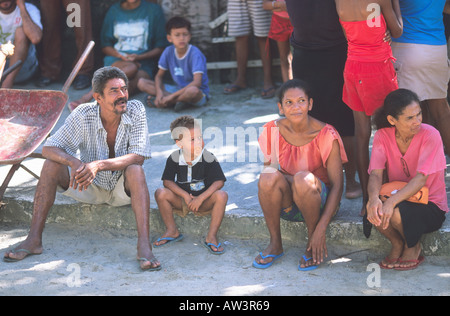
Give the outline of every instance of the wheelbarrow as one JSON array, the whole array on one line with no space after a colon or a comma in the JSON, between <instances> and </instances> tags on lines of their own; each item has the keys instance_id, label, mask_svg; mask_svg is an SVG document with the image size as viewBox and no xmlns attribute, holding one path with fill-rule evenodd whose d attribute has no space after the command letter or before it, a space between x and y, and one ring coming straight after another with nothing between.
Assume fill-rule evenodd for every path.
<instances>
[{"instance_id":1,"label":"wheelbarrow","mask_svg":"<svg viewBox=\"0 0 450 316\"><path fill-rule=\"evenodd\" d=\"M62 91L38 90L0 89L0 165L12 165L0 188L0 203L10 181L17 169L21 167L33 176L39 180L39 177L23 165L22 161L29 157L34 158L44 158L41 153L34 152L48 136L56 124L61 115L68 100L67 92L70 86L94 45L94 41L91 41L80 58L63 86Z\"/></svg>"}]
</instances>

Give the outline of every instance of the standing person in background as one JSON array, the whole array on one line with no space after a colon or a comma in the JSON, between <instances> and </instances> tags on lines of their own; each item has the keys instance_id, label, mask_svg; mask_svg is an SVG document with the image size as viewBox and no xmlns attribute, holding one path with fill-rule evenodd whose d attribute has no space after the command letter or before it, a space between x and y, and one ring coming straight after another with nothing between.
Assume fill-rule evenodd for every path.
<instances>
[{"instance_id":1,"label":"standing person in background","mask_svg":"<svg viewBox=\"0 0 450 316\"><path fill-rule=\"evenodd\" d=\"M235 47L236 51L237 67L237 77L233 83L225 87L223 94L233 94L247 87L246 78L246 74L249 50L249 36L252 29L254 34L257 39L264 74L263 87L261 93L261 97L265 99L271 98L275 95L276 89L273 84L271 74L272 60L269 51L266 51L266 41L270 30L271 12L264 10L262 6L264 0L228 0L227 8L229 23L228 28L228 36L236 37Z\"/></svg>"},{"instance_id":2,"label":"standing person in background","mask_svg":"<svg viewBox=\"0 0 450 316\"><path fill-rule=\"evenodd\" d=\"M280 57L282 80L285 82L293 78L292 73L292 55L289 41L293 28L286 10L286 5L284 0L270 1L272 0L264 0L263 7L266 10L273 11L271 25L268 37L276 41ZM269 46L267 41L266 50L268 50Z\"/></svg>"},{"instance_id":3,"label":"standing person in background","mask_svg":"<svg viewBox=\"0 0 450 316\"><path fill-rule=\"evenodd\" d=\"M394 59L389 42L384 41L387 29L393 37L399 37L402 32L402 22L398 0L335 0L337 12L348 42L348 54L344 72L343 101L352 109L355 122L356 158L359 178L363 194L363 200L361 215L365 215L365 207L368 200L367 190L369 158L369 143L371 135L371 117L375 110L382 106L385 98L392 91L398 89L397 79L392 60Z\"/></svg>"},{"instance_id":4,"label":"standing person in background","mask_svg":"<svg viewBox=\"0 0 450 316\"><path fill-rule=\"evenodd\" d=\"M344 164L346 183L345 198L356 198L361 196L362 191L359 183L355 180L356 172L356 163L354 159L354 121L352 111L342 100L342 94L344 82L343 73L347 56L347 42L339 22L334 0L286 0L287 11L294 29L291 38L291 44L294 49L292 66L294 78L303 80L312 86L312 97L314 101L314 106L310 114L321 121L330 124L336 128L342 138L349 163Z\"/></svg>"},{"instance_id":5,"label":"standing person in background","mask_svg":"<svg viewBox=\"0 0 450 316\"><path fill-rule=\"evenodd\" d=\"M443 18L444 6L447 12L450 12L448 1L444 0L400 0L400 7L404 24L403 33L401 37L393 39L392 48L396 61L394 66L397 72L399 87L414 91L419 97L424 114L424 122L434 125L440 132L447 156L450 150L450 109L447 100L447 96L450 70L448 62L447 43Z\"/></svg>"},{"instance_id":6,"label":"standing person in background","mask_svg":"<svg viewBox=\"0 0 450 316\"><path fill-rule=\"evenodd\" d=\"M42 49L39 58L39 62L41 75L35 84L39 87L45 87L57 80L61 73L62 67L61 49L62 43L61 35L63 28L61 24L61 16L62 6L65 10L69 10L69 5L73 3L79 5L80 19L80 25L75 25L71 27L74 31L77 54L74 64L79 60L84 50L92 39L92 27L90 1L86 0L80 0L76 1L70 0L47 0L40 3L42 14L42 21L44 29L42 41ZM73 88L77 90L81 90L91 86L90 78L94 69L94 54L89 54L79 71L78 75L73 82Z\"/></svg>"}]
</instances>

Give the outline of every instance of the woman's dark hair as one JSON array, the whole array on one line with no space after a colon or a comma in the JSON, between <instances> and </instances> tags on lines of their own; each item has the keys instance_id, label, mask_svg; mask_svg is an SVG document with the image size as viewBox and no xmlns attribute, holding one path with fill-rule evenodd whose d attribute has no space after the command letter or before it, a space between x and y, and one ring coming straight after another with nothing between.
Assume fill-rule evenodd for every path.
<instances>
[{"instance_id":1,"label":"woman's dark hair","mask_svg":"<svg viewBox=\"0 0 450 316\"><path fill-rule=\"evenodd\" d=\"M304 91L308 98L308 100L312 98L311 93L312 91L310 85L306 82L302 80L298 79L291 79L293 80L289 80L282 84L282 86L278 89L277 93L277 97L280 103L282 104L283 97L287 90L296 88L300 89Z\"/></svg>"},{"instance_id":2,"label":"woman's dark hair","mask_svg":"<svg viewBox=\"0 0 450 316\"><path fill-rule=\"evenodd\" d=\"M416 93L410 90L406 89L397 89L388 94L385 99L383 106L377 110L373 117L373 121L376 128L377 129L393 126L387 121L387 116L390 115L398 120L399 115L401 115L405 107L406 107L414 102L421 103Z\"/></svg>"}]
</instances>

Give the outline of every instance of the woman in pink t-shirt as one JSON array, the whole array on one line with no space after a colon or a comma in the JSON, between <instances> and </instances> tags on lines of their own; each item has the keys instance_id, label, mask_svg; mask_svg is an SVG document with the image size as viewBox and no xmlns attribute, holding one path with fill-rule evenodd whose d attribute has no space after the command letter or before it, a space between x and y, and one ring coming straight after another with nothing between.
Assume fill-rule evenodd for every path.
<instances>
[{"instance_id":1,"label":"woman in pink t-shirt","mask_svg":"<svg viewBox=\"0 0 450 316\"><path fill-rule=\"evenodd\" d=\"M383 106L375 115L375 123L378 130L374 137L371 158L369 168L369 182L368 186L369 198L367 205L367 219L393 244L390 254L383 259L379 266L386 269L408 270L416 268L424 259L421 253L420 239L423 234L435 231L441 227L448 209L445 181L446 160L444 153L442 140L439 133L434 127L422 123L422 113L417 95L412 91L405 89L399 89L390 93L386 98ZM386 171L389 182L396 181L408 182L406 186L384 202L380 201L379 194L382 183L384 170ZM429 188L429 204L417 204L406 200L420 190L424 186Z\"/></svg>"},{"instance_id":2,"label":"woman in pink t-shirt","mask_svg":"<svg viewBox=\"0 0 450 316\"><path fill-rule=\"evenodd\" d=\"M266 268L272 265L274 261L283 255L280 227L280 217L292 221L304 221L308 231L308 243L304 254L300 260L298 268L303 271L317 268L327 254L325 231L330 221L338 209L343 189L343 171L342 166L347 160L342 141L337 131L330 125L324 123L308 115L313 105L309 89L303 81L296 79L288 81L281 86L279 93L279 111L283 118L267 123L259 139L259 144L265 158L265 167L260 176L258 187L258 195L260 203L270 235L270 245L254 259L253 266L257 268Z\"/></svg>"}]
</instances>

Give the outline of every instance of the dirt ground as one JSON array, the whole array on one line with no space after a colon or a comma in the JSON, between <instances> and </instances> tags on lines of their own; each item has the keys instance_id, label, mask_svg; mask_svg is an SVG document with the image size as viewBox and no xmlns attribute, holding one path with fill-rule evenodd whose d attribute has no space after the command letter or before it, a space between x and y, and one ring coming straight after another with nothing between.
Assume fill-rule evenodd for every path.
<instances>
[{"instance_id":1,"label":"dirt ground","mask_svg":"<svg viewBox=\"0 0 450 316\"><path fill-rule=\"evenodd\" d=\"M382 296L386 295L403 296L425 295L430 296L450 296L450 257L429 256L417 270L407 271L381 270L377 265L383 255L372 249L359 249L329 244L329 257L318 269L308 272L297 271L298 260L305 245L284 244L285 256L271 267L265 270L254 269L251 263L258 253L265 248L267 240L243 240L219 236L226 246L226 253L220 256L211 255L201 244L202 236L187 236L181 241L153 251L164 267L158 272L141 272L136 257L136 231L114 230L96 230L91 227L82 227L64 224L48 224L44 233L44 253L16 263L0 262L0 296L34 295L55 296L71 295L114 296L142 295L147 296L190 296L194 297L231 296L294 296L317 295ZM0 247L1 255L25 238L29 227L19 224L7 224L0 233ZM157 239L156 234L152 234L152 239Z\"/></svg>"}]
</instances>

